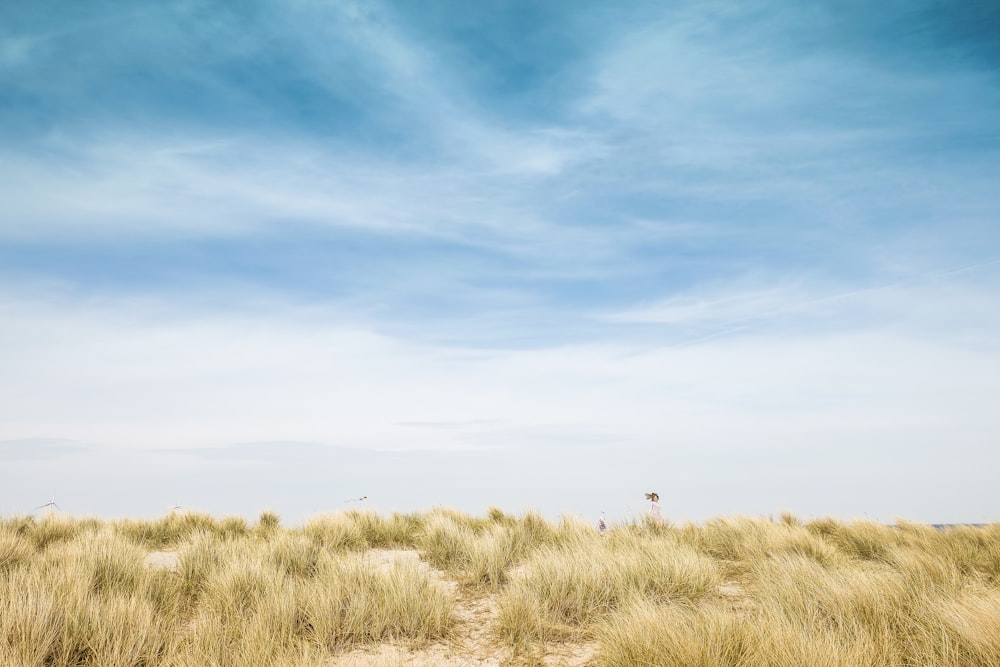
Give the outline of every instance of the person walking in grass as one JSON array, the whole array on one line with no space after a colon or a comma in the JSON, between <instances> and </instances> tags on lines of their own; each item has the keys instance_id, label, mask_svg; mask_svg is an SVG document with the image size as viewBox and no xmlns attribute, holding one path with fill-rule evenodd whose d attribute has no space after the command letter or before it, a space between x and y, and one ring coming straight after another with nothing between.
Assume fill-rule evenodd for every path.
<instances>
[{"instance_id":1,"label":"person walking in grass","mask_svg":"<svg viewBox=\"0 0 1000 667\"><path fill-rule=\"evenodd\" d=\"M663 523L659 502L659 495L655 492L645 493L646 499L652 501L648 513L648 517L658 525L662 525Z\"/></svg>"}]
</instances>

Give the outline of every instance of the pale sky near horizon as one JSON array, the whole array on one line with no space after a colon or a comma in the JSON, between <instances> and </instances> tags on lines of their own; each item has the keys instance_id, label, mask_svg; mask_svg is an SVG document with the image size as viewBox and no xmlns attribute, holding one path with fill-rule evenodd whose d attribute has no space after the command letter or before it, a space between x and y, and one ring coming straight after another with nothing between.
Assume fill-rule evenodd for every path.
<instances>
[{"instance_id":1,"label":"pale sky near horizon","mask_svg":"<svg viewBox=\"0 0 1000 667\"><path fill-rule=\"evenodd\" d=\"M52 498L71 515L156 516L172 506L251 517L271 508L292 524L366 494L371 509L409 511L444 505L479 514L489 507L627 519L644 510L643 492L657 490L669 519L778 514L950 523L1000 521L1000 37L1000 5L984 2L345 2L310 0L79 2L40 0L0 4L0 515L27 513Z\"/></svg>"}]
</instances>

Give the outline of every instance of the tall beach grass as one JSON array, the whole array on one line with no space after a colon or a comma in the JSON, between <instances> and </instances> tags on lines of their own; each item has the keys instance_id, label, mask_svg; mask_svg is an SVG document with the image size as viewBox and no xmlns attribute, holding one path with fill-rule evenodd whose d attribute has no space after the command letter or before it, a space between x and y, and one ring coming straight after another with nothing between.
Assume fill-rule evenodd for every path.
<instances>
[{"instance_id":1,"label":"tall beach grass","mask_svg":"<svg viewBox=\"0 0 1000 667\"><path fill-rule=\"evenodd\" d=\"M493 507L478 517L439 507L423 514L383 514L355 511L318 516L298 527L286 527L274 512L263 512L257 522L178 512L158 520L103 521L58 515L0 518L0 665L53 666L326 665L360 647L390 644L394 656L434 644L454 650L475 633L477 655L505 664L543 664L547 649L560 644L592 646L588 664L619 667L661 665L749 666L847 665L977 667L1000 664L1000 526L936 528L904 521L890 527L870 522L729 517L696 524L622 523L601 535L590 525L568 517L554 523L533 512L514 515ZM157 555L170 555L163 566L150 566Z\"/></svg>"}]
</instances>

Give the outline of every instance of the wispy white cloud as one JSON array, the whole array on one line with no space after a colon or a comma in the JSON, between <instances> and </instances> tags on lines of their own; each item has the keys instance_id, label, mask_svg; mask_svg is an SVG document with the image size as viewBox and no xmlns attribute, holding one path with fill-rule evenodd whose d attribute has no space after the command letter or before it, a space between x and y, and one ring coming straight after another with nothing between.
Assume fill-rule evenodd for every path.
<instances>
[{"instance_id":1,"label":"wispy white cloud","mask_svg":"<svg viewBox=\"0 0 1000 667\"><path fill-rule=\"evenodd\" d=\"M789 332L849 332L861 329L906 331L912 337L959 341L964 344L988 342L991 332L1000 330L1000 317L990 304L993 300L996 281L995 260L929 271L920 265L896 266L896 281L866 287L784 281L766 287L758 278L712 286L705 285L691 291L678 293L658 302L639 305L601 316L613 322L642 325L659 325L676 332L679 339L697 340L703 336L742 334L785 335Z\"/></svg>"},{"instance_id":2,"label":"wispy white cloud","mask_svg":"<svg viewBox=\"0 0 1000 667\"><path fill-rule=\"evenodd\" d=\"M512 238L539 231L538 194L515 174L504 175L492 166L469 169L460 163L417 163L375 158L347 147L309 145L304 141L218 135L165 141L134 137L107 137L95 144L82 146L67 138L52 140L46 151L34 154L9 152L3 164L3 196L11 204L0 224L0 231L7 239L100 234L211 236L254 233L269 225L287 221L431 235L454 236L473 242L477 233L491 232ZM545 143L505 162L508 166L522 160L548 172L564 160Z\"/></svg>"}]
</instances>

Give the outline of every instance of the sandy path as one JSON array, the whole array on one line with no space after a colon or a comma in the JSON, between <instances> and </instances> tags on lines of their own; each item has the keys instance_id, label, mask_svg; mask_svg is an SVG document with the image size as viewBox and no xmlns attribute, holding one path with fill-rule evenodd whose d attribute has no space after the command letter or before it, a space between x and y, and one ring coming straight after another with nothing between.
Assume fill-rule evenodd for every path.
<instances>
[{"instance_id":1,"label":"sandy path","mask_svg":"<svg viewBox=\"0 0 1000 667\"><path fill-rule=\"evenodd\" d=\"M367 551L365 558L378 567L387 569L400 562L416 562L452 596L456 597L454 639L449 642L435 642L420 648L407 648L388 644L360 647L349 652L335 657L330 664L347 667L395 667L399 665L411 665L415 667L501 667L504 663L488 640L489 626L496 613L496 604L492 597L470 597L463 594L458 584L443 571L434 568L421 559L418 552L411 550L374 550Z\"/></svg>"},{"instance_id":2,"label":"sandy path","mask_svg":"<svg viewBox=\"0 0 1000 667\"><path fill-rule=\"evenodd\" d=\"M455 598L455 621L452 637L449 641L434 642L418 648L389 644L363 646L333 657L327 664L339 667L504 667L521 662L513 659L508 650L496 644L491 635L492 624L497 615L496 594L474 592L464 589L445 572L434 568L421 559L418 551L373 549L365 553L365 559L376 567L388 570L398 563L414 563ZM546 646L543 653L534 657L543 664L553 667L585 667L592 664L597 646L592 644L559 644ZM173 551L156 551L148 554L145 560L146 566L176 571L179 565L179 555Z\"/></svg>"},{"instance_id":3,"label":"sandy path","mask_svg":"<svg viewBox=\"0 0 1000 667\"><path fill-rule=\"evenodd\" d=\"M491 635L493 622L498 612L496 594L473 592L463 588L445 572L434 568L421 559L418 552L410 550L370 550L365 557L380 567L390 568L395 562L407 561L420 563L432 578L440 583L456 600L453 639L449 642L437 642L416 649L386 644L359 648L335 657L330 664L340 667L504 667L521 662L512 658L508 650L496 644ZM592 664L597 646L592 644L561 644L547 646L540 658L542 664L554 667L585 667Z\"/></svg>"}]
</instances>

